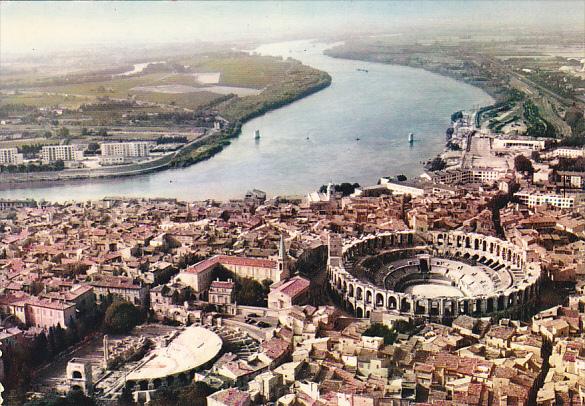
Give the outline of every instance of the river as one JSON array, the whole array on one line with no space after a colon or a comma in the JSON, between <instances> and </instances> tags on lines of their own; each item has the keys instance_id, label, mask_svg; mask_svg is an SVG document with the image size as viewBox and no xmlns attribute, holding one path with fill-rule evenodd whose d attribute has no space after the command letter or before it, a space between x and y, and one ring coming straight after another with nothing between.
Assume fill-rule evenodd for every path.
<instances>
[{"instance_id":1,"label":"river","mask_svg":"<svg viewBox=\"0 0 585 406\"><path fill-rule=\"evenodd\" d=\"M185 168L128 178L81 181L58 185L51 184L0 191L0 198L31 198L57 201L98 199L108 196L175 197L186 200L238 198L251 188L263 189L270 196L280 194L302 194L316 189L328 182L358 182L363 185L375 184L379 176L404 174L409 177L418 176L422 170L420 162L436 155L444 148L444 134L452 112L492 103L492 98L479 88L419 69L399 66L330 58L321 52L329 46L307 41L297 41L260 46L256 51L262 54L292 57L330 74L333 80L331 86L315 94L250 121L243 126L241 136L223 151L207 161ZM410 132L415 133L415 142L411 145L406 141ZM253 131L260 130L261 140L254 140Z\"/></svg>"}]
</instances>

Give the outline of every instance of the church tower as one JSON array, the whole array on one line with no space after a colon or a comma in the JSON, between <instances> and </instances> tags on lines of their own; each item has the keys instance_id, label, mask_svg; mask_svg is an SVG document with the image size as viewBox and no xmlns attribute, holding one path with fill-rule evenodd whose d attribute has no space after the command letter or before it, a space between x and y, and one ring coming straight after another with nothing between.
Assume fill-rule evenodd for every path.
<instances>
[{"instance_id":1,"label":"church tower","mask_svg":"<svg viewBox=\"0 0 585 406\"><path fill-rule=\"evenodd\" d=\"M326 192L327 200L330 201L331 201L332 196L335 192L335 188L332 182L330 181L327 186L327 194Z\"/></svg>"}]
</instances>

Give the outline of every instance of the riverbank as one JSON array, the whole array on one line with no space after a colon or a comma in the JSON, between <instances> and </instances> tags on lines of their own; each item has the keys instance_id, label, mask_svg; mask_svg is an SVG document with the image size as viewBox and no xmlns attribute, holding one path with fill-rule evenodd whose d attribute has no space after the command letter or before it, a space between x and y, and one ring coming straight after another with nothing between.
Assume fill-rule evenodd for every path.
<instances>
[{"instance_id":1,"label":"riverbank","mask_svg":"<svg viewBox=\"0 0 585 406\"><path fill-rule=\"evenodd\" d=\"M67 169L58 171L26 173L0 173L0 188L5 189L13 185L33 183L61 183L68 180L74 180L98 178L112 178L143 175L172 168L183 168L209 159L220 152L230 144L232 140L240 135L242 125L252 119L271 111L282 107L309 96L331 85L331 77L328 73L297 62L292 69L285 72L281 81L273 84L264 89L261 94L243 97L236 96L221 98L219 103L210 105L208 109L226 119L228 124L221 131L207 135L186 145L177 152L152 161L128 165L95 169Z\"/></svg>"},{"instance_id":2,"label":"riverbank","mask_svg":"<svg viewBox=\"0 0 585 406\"><path fill-rule=\"evenodd\" d=\"M118 166L105 167L97 169L67 169L59 171L43 172L17 173L0 173L0 189L4 189L24 184L28 187L30 183L61 183L72 180L90 179L111 178L134 176L157 172L171 167L173 158L173 154L169 154L156 159L143 162L126 165Z\"/></svg>"},{"instance_id":3,"label":"riverbank","mask_svg":"<svg viewBox=\"0 0 585 406\"><path fill-rule=\"evenodd\" d=\"M326 55L335 58L372 62L404 66L421 69L460 81L479 88L483 90L498 102L506 100L509 96L510 88L504 81L482 66L480 62L473 59L470 54L447 47L414 45L396 45L387 44L381 45L357 39L334 46L324 51Z\"/></svg>"},{"instance_id":4,"label":"riverbank","mask_svg":"<svg viewBox=\"0 0 585 406\"><path fill-rule=\"evenodd\" d=\"M229 121L228 127L219 133L200 142L195 142L180 151L173 160L171 166L183 168L208 159L215 155L231 144L231 140L238 137L241 133L242 125L251 120L268 112L288 105L322 90L331 85L332 79L329 73L300 64L300 69L290 75L281 86L268 87L260 95L241 98L230 99L215 107L220 115L226 117Z\"/></svg>"},{"instance_id":5,"label":"riverbank","mask_svg":"<svg viewBox=\"0 0 585 406\"><path fill-rule=\"evenodd\" d=\"M421 157L434 157L443 150L445 129L452 111L473 109L477 105L489 105L494 101L481 89L419 69L376 63L360 62L328 57L321 52L330 45L306 41L266 44L257 53L299 60L304 64L329 73L333 79L330 86L307 97L247 121L240 129L242 136L229 139L230 147L208 159L184 169L176 170L170 169L147 175L134 177L70 181L63 185L38 184L1 191L0 197L9 199L32 198L51 201L96 200L113 195L176 198L191 200L217 199L226 200L243 196L247 190L261 189L270 196L300 194L316 189L330 181L374 184L380 176L403 174L410 178L421 174ZM406 140L409 132L415 133L415 142L411 144ZM261 139L254 140L254 130L260 130ZM356 68L366 68L370 73L359 72Z\"/></svg>"},{"instance_id":6,"label":"riverbank","mask_svg":"<svg viewBox=\"0 0 585 406\"><path fill-rule=\"evenodd\" d=\"M423 57L419 54L423 52L418 46L402 46L395 48L391 46L387 48L381 46L371 47L357 40L345 42L325 50L324 54L335 58L402 66L423 70L459 81L481 89L493 98L495 103L485 104L477 108L475 125L479 128L481 114L518 97L517 92L505 85L497 78L491 77L486 70L478 71L474 65L456 60L454 55L450 54L440 47L436 50L430 51L425 47ZM451 152L449 140L447 136L443 150L435 156L429 157L427 161L422 161L424 171L432 170L434 160L441 160L445 154ZM446 131L453 126L452 120Z\"/></svg>"}]
</instances>

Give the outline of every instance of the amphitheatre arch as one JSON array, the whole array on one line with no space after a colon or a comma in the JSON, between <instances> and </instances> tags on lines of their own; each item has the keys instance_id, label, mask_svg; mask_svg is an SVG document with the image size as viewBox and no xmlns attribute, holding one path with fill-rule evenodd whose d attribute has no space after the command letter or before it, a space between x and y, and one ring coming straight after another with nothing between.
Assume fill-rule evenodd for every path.
<instances>
[{"instance_id":1,"label":"amphitheatre arch","mask_svg":"<svg viewBox=\"0 0 585 406\"><path fill-rule=\"evenodd\" d=\"M474 316L486 316L505 311L512 315L518 308L528 306L535 300L541 275L540 264L530 260L525 250L511 243L494 237L458 231L442 232L429 232L401 231L382 233L344 242L336 241L337 246L342 246L340 256L330 258L328 267L329 283L332 289L340 298L346 308L358 317L368 317L372 311L382 311L417 317L451 319L463 314ZM330 240L339 236L330 235Z\"/></svg>"}]
</instances>

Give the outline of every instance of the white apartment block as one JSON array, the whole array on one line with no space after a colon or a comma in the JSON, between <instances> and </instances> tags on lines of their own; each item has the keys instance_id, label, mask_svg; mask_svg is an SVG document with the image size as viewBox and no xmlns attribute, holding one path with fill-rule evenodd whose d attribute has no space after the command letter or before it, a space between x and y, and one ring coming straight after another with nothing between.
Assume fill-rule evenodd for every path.
<instances>
[{"instance_id":1,"label":"white apartment block","mask_svg":"<svg viewBox=\"0 0 585 406\"><path fill-rule=\"evenodd\" d=\"M101 153L103 157L119 156L126 157L145 157L149 156L151 148L153 144L152 142L144 142L140 141L138 142L131 142L109 143L103 143L100 145Z\"/></svg>"},{"instance_id":2,"label":"white apartment block","mask_svg":"<svg viewBox=\"0 0 585 406\"><path fill-rule=\"evenodd\" d=\"M545 140L525 139L515 139L493 138L492 149L513 149L511 148L527 149L537 151L543 150L545 147Z\"/></svg>"},{"instance_id":3,"label":"white apartment block","mask_svg":"<svg viewBox=\"0 0 585 406\"><path fill-rule=\"evenodd\" d=\"M557 157L570 158L574 158L585 157L585 148L570 148L564 147L566 148L558 148L553 151L553 156Z\"/></svg>"},{"instance_id":4,"label":"white apartment block","mask_svg":"<svg viewBox=\"0 0 585 406\"><path fill-rule=\"evenodd\" d=\"M75 145L53 145L49 146L43 146L41 152L41 157L42 161L48 163L58 161L76 161L83 160L83 151L78 151Z\"/></svg>"},{"instance_id":5,"label":"white apartment block","mask_svg":"<svg viewBox=\"0 0 585 406\"><path fill-rule=\"evenodd\" d=\"M506 175L506 171L501 170L493 168L472 168L472 178L475 182L486 183L491 183L500 179Z\"/></svg>"},{"instance_id":6,"label":"white apartment block","mask_svg":"<svg viewBox=\"0 0 585 406\"><path fill-rule=\"evenodd\" d=\"M419 182L405 181L395 181L391 179L387 178L380 178L380 184L384 186L389 190L395 195L410 195L414 197L424 196L425 192L424 188L424 184Z\"/></svg>"},{"instance_id":7,"label":"white apartment block","mask_svg":"<svg viewBox=\"0 0 585 406\"><path fill-rule=\"evenodd\" d=\"M23 154L18 153L17 148L4 148L0 150L0 165L17 165L23 163Z\"/></svg>"},{"instance_id":8,"label":"white apartment block","mask_svg":"<svg viewBox=\"0 0 585 406\"><path fill-rule=\"evenodd\" d=\"M572 208L577 204L579 204L581 200L579 195L566 195L543 193L535 191L522 191L514 194L521 202L523 204L531 208L543 205L549 205L560 208Z\"/></svg>"},{"instance_id":9,"label":"white apartment block","mask_svg":"<svg viewBox=\"0 0 585 406\"><path fill-rule=\"evenodd\" d=\"M506 176L507 171L494 168L481 168L477 167L470 169L460 169L439 171L427 173L420 175L422 179L430 181L436 184L455 184L478 183L492 183Z\"/></svg>"}]
</instances>

